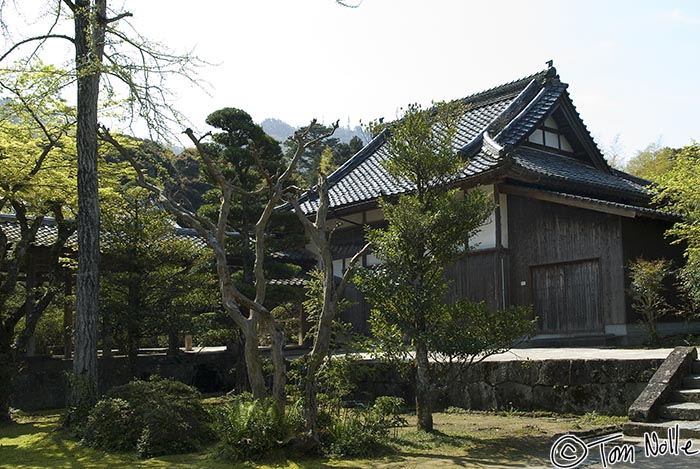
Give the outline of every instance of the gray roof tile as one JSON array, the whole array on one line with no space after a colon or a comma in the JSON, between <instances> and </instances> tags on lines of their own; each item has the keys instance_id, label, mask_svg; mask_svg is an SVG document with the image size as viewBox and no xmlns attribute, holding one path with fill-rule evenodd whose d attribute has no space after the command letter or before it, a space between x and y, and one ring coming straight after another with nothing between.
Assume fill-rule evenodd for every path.
<instances>
[{"instance_id":1,"label":"gray roof tile","mask_svg":"<svg viewBox=\"0 0 700 469\"><path fill-rule=\"evenodd\" d=\"M593 195L606 195L636 202L643 202L649 200L649 190L642 184L633 180L621 177L615 174L609 174L581 161L565 156L527 147L519 147L514 152L512 157L516 165L539 176L541 184L556 186L577 193L587 193Z\"/></svg>"},{"instance_id":2,"label":"gray roof tile","mask_svg":"<svg viewBox=\"0 0 700 469\"><path fill-rule=\"evenodd\" d=\"M39 228L36 235L35 240L32 245L40 247L50 247L57 241L58 231L54 219L50 217L45 217L43 223ZM191 242L194 248L201 248L206 247L206 242L192 229L180 227L174 227L172 233L164 238L168 240L172 239ZM21 239L20 227L13 214L0 214L0 228L5 234L10 242L14 243ZM66 246L73 249L77 248L77 234L74 232L67 240ZM107 233L103 238L103 242L108 242L109 238Z\"/></svg>"},{"instance_id":3,"label":"gray roof tile","mask_svg":"<svg viewBox=\"0 0 700 469\"><path fill-rule=\"evenodd\" d=\"M520 146L531 132L549 115L562 97L569 102L566 84L561 82L553 67L537 74L461 99L468 107L459 124L454 147L468 158L468 165L454 177L453 182L466 180L511 163L555 188L584 196L590 195L620 202L648 205L649 195L644 183L617 171L601 170L576 159ZM328 178L331 208L337 209L372 202L383 195L396 195L414 190L411 183L390 177L382 164L389 156L384 145L385 136L381 133ZM310 193L300 201L305 214L314 213L318 206L317 195ZM496 135L488 145L484 141L484 134Z\"/></svg>"}]
</instances>

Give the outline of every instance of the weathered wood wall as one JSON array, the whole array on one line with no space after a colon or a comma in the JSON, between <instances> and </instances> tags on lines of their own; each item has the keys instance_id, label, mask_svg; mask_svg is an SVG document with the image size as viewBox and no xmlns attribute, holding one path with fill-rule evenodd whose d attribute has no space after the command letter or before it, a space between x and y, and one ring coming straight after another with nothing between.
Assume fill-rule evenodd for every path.
<instances>
[{"instance_id":1,"label":"weathered wood wall","mask_svg":"<svg viewBox=\"0 0 700 469\"><path fill-rule=\"evenodd\" d=\"M526 305L533 304L533 268L535 276L549 265L552 270L576 270L568 266L585 261L598 263L598 267L588 269L590 279L598 278L600 292L591 291L588 296L599 294L600 320L594 319L585 326L601 331L603 324L620 324L625 322L625 301L621 217L512 195L508 195L508 219L510 258L510 297L512 304ZM580 306L569 316L565 310L558 326L564 332L581 331L580 315L582 310ZM587 298L589 307L595 310L593 298ZM565 290L569 287L565 284L561 284ZM550 330L553 324L545 324ZM591 269L598 269L595 275Z\"/></svg>"},{"instance_id":2,"label":"weathered wood wall","mask_svg":"<svg viewBox=\"0 0 700 469\"><path fill-rule=\"evenodd\" d=\"M448 289L446 301L453 302L458 299L467 299L473 301L483 301L493 310L500 309L508 300L507 286L508 280L508 254L506 249L487 249L468 253L463 259L447 269L445 274L448 281ZM350 304L340 316L343 321L351 323L356 331L367 333L369 329L367 322L369 318L371 305L367 302L359 291L351 285L347 288L345 295ZM360 230L353 228L340 231L334 238L334 243L353 245L361 245L363 241Z\"/></svg>"},{"instance_id":3,"label":"weathered wood wall","mask_svg":"<svg viewBox=\"0 0 700 469\"><path fill-rule=\"evenodd\" d=\"M508 254L506 250L492 249L471 251L461 260L445 271L449 286L447 294L447 301L452 302L459 299L466 299L472 301L484 301L491 310L503 309L504 303L508 302L507 294L508 270Z\"/></svg>"}]
</instances>

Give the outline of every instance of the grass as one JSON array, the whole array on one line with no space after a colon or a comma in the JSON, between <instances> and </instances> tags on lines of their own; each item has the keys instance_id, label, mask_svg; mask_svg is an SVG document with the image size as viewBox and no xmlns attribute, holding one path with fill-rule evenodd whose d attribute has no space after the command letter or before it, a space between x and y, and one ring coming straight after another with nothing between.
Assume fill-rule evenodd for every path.
<instances>
[{"instance_id":1,"label":"grass","mask_svg":"<svg viewBox=\"0 0 700 469\"><path fill-rule=\"evenodd\" d=\"M321 458L309 459L277 454L258 464L245 464L237 466L211 458L207 451L142 460L135 454L107 453L83 447L58 429L60 413L48 412L17 416L17 424L0 425L0 468L30 469L51 468L76 468L80 469L105 468L202 468L218 469L237 467L260 468L334 468L481 467L529 467L546 465L550 446L555 435L571 431L590 431L596 428L622 424L624 418L603 416L593 413L582 416L564 416L550 413L502 412L475 412L453 409L448 413L435 413L436 433L430 434L415 431L412 426L399 429L391 443L392 453L370 460L350 460ZM415 425L415 418L407 415L410 425Z\"/></svg>"}]
</instances>

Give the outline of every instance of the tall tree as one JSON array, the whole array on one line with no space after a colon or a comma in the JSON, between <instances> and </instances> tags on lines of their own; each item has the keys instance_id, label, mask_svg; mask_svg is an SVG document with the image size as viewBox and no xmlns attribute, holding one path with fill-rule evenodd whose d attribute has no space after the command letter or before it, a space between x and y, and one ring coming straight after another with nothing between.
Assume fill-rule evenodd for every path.
<instances>
[{"instance_id":1,"label":"tall tree","mask_svg":"<svg viewBox=\"0 0 700 469\"><path fill-rule=\"evenodd\" d=\"M142 188L127 185L119 190L119 196L102 203L104 233L102 243L102 254L107 263L101 273L101 303L103 334L103 354L107 353L106 349L110 337L114 337L116 345L126 352L131 375L135 377L136 357L144 339L165 335L169 337L169 352L176 352L179 336L188 325L192 313L212 311L218 308L218 302L214 303L209 299L217 292L207 253L190 240L176 237L170 215L155 205L149 192Z\"/></svg>"},{"instance_id":2,"label":"tall tree","mask_svg":"<svg viewBox=\"0 0 700 469\"><path fill-rule=\"evenodd\" d=\"M65 72L33 62L25 73L0 72L0 97L5 98L0 105L0 210L5 216L0 227L0 420L9 419L8 403L13 378L18 360L43 313L60 290L61 282L59 259L75 226L65 215L73 213L75 201L75 150L70 138L75 112L60 99L60 91L65 81ZM46 270L39 278L33 274L32 253L37 251L37 232L47 224L55 226L56 236L44 249ZM25 319L22 330L16 330L21 318Z\"/></svg>"},{"instance_id":3,"label":"tall tree","mask_svg":"<svg viewBox=\"0 0 700 469\"><path fill-rule=\"evenodd\" d=\"M220 192L219 210L214 221L191 211L173 201L167 192L148 179L134 154L103 128L101 134L103 139L112 144L137 172L138 183L158 195L159 202L173 215L198 232L214 252L223 307L242 332L245 342L244 352L249 382L254 396L260 398L267 394L259 352L259 327L268 332L271 339L271 356L274 368L272 396L283 407L285 400L286 367L283 353L284 339L282 332L266 305L267 285L264 262L266 251L268 226L275 208L279 205L293 180L297 165L305 149L330 135L337 125L327 133L314 138L308 136L316 124L313 120L307 129L296 133L297 149L288 162L275 172L263 161L264 145L260 147L250 135L242 135L243 147L250 148L250 154L261 177L260 186L253 191L247 190L227 177L228 171L225 161L218 160L219 154L203 141L208 135L197 137L190 128L185 131L197 150L203 168ZM255 256L253 268L255 290L253 295L246 295L234 284L226 250L227 234L230 230L229 221L235 194L245 196L264 196L265 202L253 230L254 236L252 240Z\"/></svg>"},{"instance_id":4,"label":"tall tree","mask_svg":"<svg viewBox=\"0 0 700 469\"><path fill-rule=\"evenodd\" d=\"M168 116L178 115L163 111L172 111L167 95L167 87L161 82L166 75L174 73L189 77L193 57L175 55L147 41L130 27L126 19L132 16L131 12L114 10L108 7L108 0L55 0L50 4L53 16L45 34L24 38L15 42L0 57L0 62L24 47L34 47L29 57L39 55L46 40L59 39L71 43L74 52L73 73L77 92L77 120L76 143L78 159L78 271L76 286L75 351L73 362L74 384L71 390L71 403L75 406L93 403L97 397L97 340L99 305L99 236L100 232L97 165L98 155L97 132L101 79L104 74L124 85L128 94L125 100L131 122L138 116L146 120L150 131L163 133L167 131ZM54 32L58 25L64 22L73 23L73 35ZM3 1L0 5L0 14L5 12L7 4ZM108 80L105 85L110 88L110 96L114 90ZM3 31L9 31L8 25L2 23ZM119 25L125 25L127 29L119 29Z\"/></svg>"},{"instance_id":5,"label":"tall tree","mask_svg":"<svg viewBox=\"0 0 700 469\"><path fill-rule=\"evenodd\" d=\"M333 321L335 320L345 289L353 274L355 266L372 245L367 244L351 258L338 286L335 277L332 258L331 241L333 230L327 222L330 203L326 176L321 172L316 190L319 200L319 207L313 222L307 218L300 206L297 193L286 193L286 198L292 206L318 253L322 284L321 288L320 309L316 323L312 349L302 359L305 365L303 384L303 402L304 432L309 444L316 447L320 442L317 425L318 410L317 397L317 389L318 373L324 359L328 356L331 339Z\"/></svg>"},{"instance_id":6,"label":"tall tree","mask_svg":"<svg viewBox=\"0 0 700 469\"><path fill-rule=\"evenodd\" d=\"M493 203L479 187L462 192L449 183L465 164L460 154L455 152L453 144L463 106L458 103L440 103L426 111L417 105L410 105L398 122L374 130L384 132L388 158L383 165L392 177L410 182L415 188L413 192L400 197L396 204L386 200L379 201L387 224L387 229L369 229L366 233L376 257L383 263L372 269L363 269L357 278L360 287L372 305L371 326L375 336L394 351L405 350L403 336L410 340L416 372L416 409L419 430L433 431L432 408L433 380L430 354L442 353L464 359L482 352L492 352L502 346L500 313L491 315L483 305L462 302L452 305L445 303L446 284L444 269L465 254L469 240L492 213ZM497 336L483 337L468 333L467 327L480 327L489 324L496 326L480 332L497 332ZM526 312L519 310L508 316L516 319L515 325L528 325L522 318ZM505 345L525 331L525 326L508 329L515 337L507 337ZM487 345L479 351L475 343ZM462 324L455 333L455 324Z\"/></svg>"},{"instance_id":7,"label":"tall tree","mask_svg":"<svg viewBox=\"0 0 700 469\"><path fill-rule=\"evenodd\" d=\"M347 143L342 142L337 138L333 137L325 139L320 143L307 147L303 154L299 163L299 172L302 178L307 185L314 185L316 181L319 169L325 174L329 174L341 165L356 153L364 146L361 139L355 136ZM319 136L329 132L330 127L322 125L318 125L311 132L311 137ZM294 137L290 137L285 144L286 149L289 156L296 150L296 144Z\"/></svg>"}]
</instances>

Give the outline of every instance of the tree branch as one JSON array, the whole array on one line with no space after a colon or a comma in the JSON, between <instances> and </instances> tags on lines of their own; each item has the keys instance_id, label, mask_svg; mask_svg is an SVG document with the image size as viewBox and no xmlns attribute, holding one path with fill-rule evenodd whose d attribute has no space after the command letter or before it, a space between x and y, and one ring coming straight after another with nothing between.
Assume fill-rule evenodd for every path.
<instances>
[{"instance_id":1,"label":"tree branch","mask_svg":"<svg viewBox=\"0 0 700 469\"><path fill-rule=\"evenodd\" d=\"M108 129L104 126L99 126L99 137L106 142L110 143L131 166L136 173L139 185L147 189L158 196L159 200L165 205L169 212L187 221L213 249L217 248L216 244L212 244L212 240L213 234L216 230L215 225L210 221L185 208L179 204L170 200L162 189L153 184L148 182L140 165L126 148L125 148L110 134Z\"/></svg>"},{"instance_id":2,"label":"tree branch","mask_svg":"<svg viewBox=\"0 0 700 469\"><path fill-rule=\"evenodd\" d=\"M63 0L63 3L67 5L72 12L75 13L77 7L76 6L71 0Z\"/></svg>"},{"instance_id":3,"label":"tree branch","mask_svg":"<svg viewBox=\"0 0 700 469\"><path fill-rule=\"evenodd\" d=\"M124 12L112 18L104 18L103 20L105 24L109 24L115 22L116 22L124 18L131 17L134 15L130 12Z\"/></svg>"},{"instance_id":4,"label":"tree branch","mask_svg":"<svg viewBox=\"0 0 700 469\"><path fill-rule=\"evenodd\" d=\"M16 43L1 56L0 57L0 63L6 58L14 51L21 46L28 43L36 41L44 41L47 39L58 38L67 40L73 44L75 44L74 39L70 36L59 34L47 34L26 39Z\"/></svg>"},{"instance_id":5,"label":"tree branch","mask_svg":"<svg viewBox=\"0 0 700 469\"><path fill-rule=\"evenodd\" d=\"M297 197L290 194L286 194L286 199L292 206L297 217L304 227L308 230L314 230L317 226L309 220L304 214L303 210L301 208Z\"/></svg>"},{"instance_id":6,"label":"tree branch","mask_svg":"<svg viewBox=\"0 0 700 469\"><path fill-rule=\"evenodd\" d=\"M351 275L355 268L356 264L372 247L371 243L366 243L361 250L354 255L349 262L348 267L344 273L340 283L336 291L336 295L337 299L341 298L347 285L349 282Z\"/></svg>"}]
</instances>

